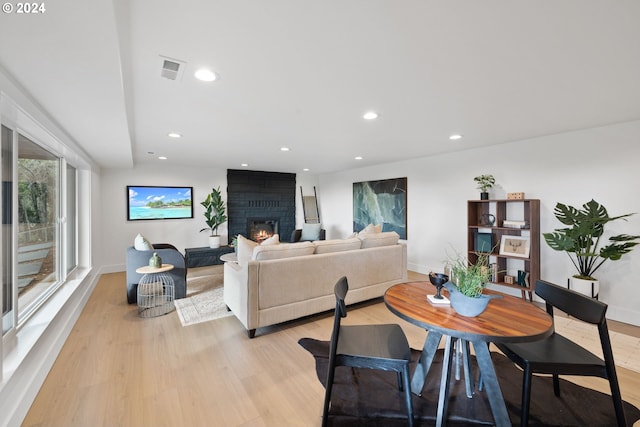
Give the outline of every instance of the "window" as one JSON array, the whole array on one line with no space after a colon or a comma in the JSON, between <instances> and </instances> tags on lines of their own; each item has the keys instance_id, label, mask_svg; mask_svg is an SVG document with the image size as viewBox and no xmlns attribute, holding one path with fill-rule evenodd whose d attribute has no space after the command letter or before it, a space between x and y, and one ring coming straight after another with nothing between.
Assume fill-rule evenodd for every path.
<instances>
[{"instance_id":1,"label":"window","mask_svg":"<svg viewBox=\"0 0 640 427\"><path fill-rule=\"evenodd\" d=\"M60 204L60 159L21 134L18 134L18 231L17 246L18 314L19 319L24 318L36 308L61 279L59 271L60 259L59 232Z\"/></svg>"},{"instance_id":2,"label":"window","mask_svg":"<svg viewBox=\"0 0 640 427\"><path fill-rule=\"evenodd\" d=\"M13 327L13 256L12 209L13 155L13 134L12 130L2 125L0 136L0 170L2 177L1 197L2 201L2 220L1 243L0 251L2 258L0 263L2 266L2 296L1 294L2 306L3 334Z\"/></svg>"},{"instance_id":3,"label":"window","mask_svg":"<svg viewBox=\"0 0 640 427\"><path fill-rule=\"evenodd\" d=\"M77 236L77 169L33 138L3 124L1 130L1 145L0 174L2 178L2 229L0 237L2 276L2 305L3 335L16 328L38 309L78 265Z\"/></svg>"}]
</instances>

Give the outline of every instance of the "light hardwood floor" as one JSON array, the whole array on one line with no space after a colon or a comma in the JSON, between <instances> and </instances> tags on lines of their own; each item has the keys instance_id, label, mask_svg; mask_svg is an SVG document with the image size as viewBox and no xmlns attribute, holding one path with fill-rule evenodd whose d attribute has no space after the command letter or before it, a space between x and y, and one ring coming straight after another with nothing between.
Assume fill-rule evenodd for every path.
<instances>
[{"instance_id":1,"label":"light hardwood floor","mask_svg":"<svg viewBox=\"0 0 640 427\"><path fill-rule=\"evenodd\" d=\"M316 376L313 357L296 343L300 338L307 337L328 340L332 323L331 312L258 331L256 338L250 340L240 323L233 316L183 328L175 312L156 318L140 319L135 306L126 304L124 272L102 276L22 425L27 427L46 426L82 427L89 426L167 426L246 427L319 426L324 390ZM381 301L351 307L345 323L398 323L402 325L413 348L421 348L426 332L401 320L389 312ZM640 407L640 374L620 368L618 372L624 399ZM605 380L580 378L575 382L606 392L608 384ZM640 328L614 324L611 329L636 335ZM411 280L424 280L424 276L410 273Z\"/></svg>"}]
</instances>

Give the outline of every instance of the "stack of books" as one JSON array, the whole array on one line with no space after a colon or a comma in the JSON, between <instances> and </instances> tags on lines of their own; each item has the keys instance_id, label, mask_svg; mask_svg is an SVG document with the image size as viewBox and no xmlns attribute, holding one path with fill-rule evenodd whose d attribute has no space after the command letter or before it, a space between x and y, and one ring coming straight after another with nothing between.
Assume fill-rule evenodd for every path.
<instances>
[{"instance_id":1,"label":"stack of books","mask_svg":"<svg viewBox=\"0 0 640 427\"><path fill-rule=\"evenodd\" d=\"M528 224L524 221L504 220L502 226L505 228L509 228L524 229L528 228Z\"/></svg>"}]
</instances>

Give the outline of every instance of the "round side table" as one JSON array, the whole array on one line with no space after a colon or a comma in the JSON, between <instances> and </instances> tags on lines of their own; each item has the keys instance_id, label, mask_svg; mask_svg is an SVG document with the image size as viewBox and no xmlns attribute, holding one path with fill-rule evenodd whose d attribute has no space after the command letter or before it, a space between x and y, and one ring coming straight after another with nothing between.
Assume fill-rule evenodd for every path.
<instances>
[{"instance_id":1,"label":"round side table","mask_svg":"<svg viewBox=\"0 0 640 427\"><path fill-rule=\"evenodd\" d=\"M171 264L163 264L158 268L144 266L136 269L136 272L143 275L139 282L137 290L137 296L138 312L139 316L144 318L160 316L168 313L174 310L175 290L175 285L172 277L166 273L175 267Z\"/></svg>"}]
</instances>

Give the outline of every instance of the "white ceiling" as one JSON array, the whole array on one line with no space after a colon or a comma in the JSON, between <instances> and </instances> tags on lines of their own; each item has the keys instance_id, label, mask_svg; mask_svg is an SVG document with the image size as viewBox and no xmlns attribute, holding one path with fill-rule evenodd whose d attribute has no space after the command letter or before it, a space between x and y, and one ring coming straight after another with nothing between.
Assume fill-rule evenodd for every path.
<instances>
[{"instance_id":1,"label":"white ceiling","mask_svg":"<svg viewBox=\"0 0 640 427\"><path fill-rule=\"evenodd\" d=\"M640 119L640 1L560 0L556 1L468 0L328 0L324 1L278 0L134 0L58 0L45 3L47 11L39 15L0 14L0 63L103 168L126 168L142 164L159 164L158 155L168 156L165 164L238 169L246 162L249 169L301 173L304 166L316 174L531 138L538 136ZM182 79L174 82L160 77L161 55L186 62ZM214 83L202 83L192 76L201 65L212 68L221 78ZM380 119L367 123L361 115L370 109L380 112ZM457 132L465 135L459 142L448 141L449 134ZM166 137L172 131L185 135L180 141ZM292 149L281 153L282 145Z\"/></svg>"}]
</instances>

